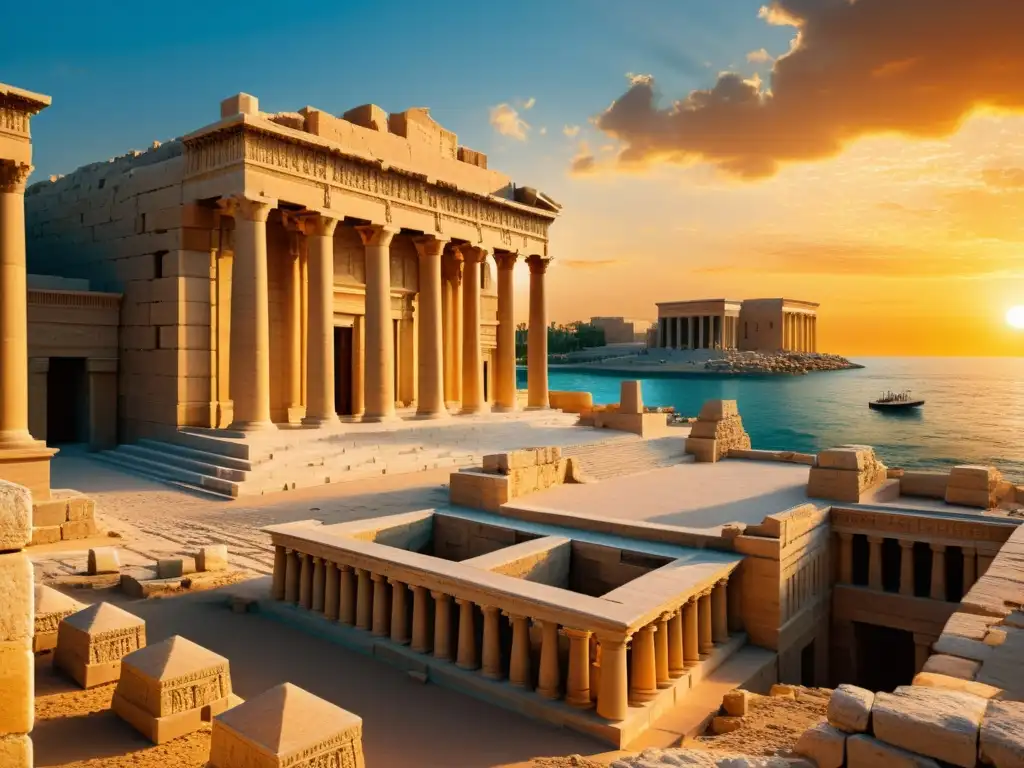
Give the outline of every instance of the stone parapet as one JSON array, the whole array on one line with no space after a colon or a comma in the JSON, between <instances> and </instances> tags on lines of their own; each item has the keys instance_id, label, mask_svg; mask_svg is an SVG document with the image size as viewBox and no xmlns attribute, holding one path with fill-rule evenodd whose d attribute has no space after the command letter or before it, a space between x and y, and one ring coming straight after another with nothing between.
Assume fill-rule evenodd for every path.
<instances>
[{"instance_id":1,"label":"stone parapet","mask_svg":"<svg viewBox=\"0 0 1024 768\"><path fill-rule=\"evenodd\" d=\"M500 454L484 455L482 468L452 473L449 488L449 496L452 504L491 511L496 511L510 500L566 483L582 482L576 462L573 458L562 458L560 447L522 449Z\"/></svg>"},{"instance_id":2,"label":"stone parapet","mask_svg":"<svg viewBox=\"0 0 1024 768\"><path fill-rule=\"evenodd\" d=\"M949 474L945 492L945 501L950 504L988 509L996 507L1002 496L1007 495L1008 488L1003 487L1004 483L1001 473L995 467L963 465L954 467Z\"/></svg>"},{"instance_id":3,"label":"stone parapet","mask_svg":"<svg viewBox=\"0 0 1024 768\"><path fill-rule=\"evenodd\" d=\"M810 469L807 490L807 495L813 498L825 499L850 503L860 503L862 495L877 487L887 480L887 467L878 460L870 446L842 446L820 452L817 458L817 465Z\"/></svg>"},{"instance_id":4,"label":"stone parapet","mask_svg":"<svg viewBox=\"0 0 1024 768\"><path fill-rule=\"evenodd\" d=\"M712 400L704 403L686 441L686 453L694 456L697 462L716 462L729 456L732 451L748 451L752 448L749 435L745 432L736 401L732 400Z\"/></svg>"}]
</instances>

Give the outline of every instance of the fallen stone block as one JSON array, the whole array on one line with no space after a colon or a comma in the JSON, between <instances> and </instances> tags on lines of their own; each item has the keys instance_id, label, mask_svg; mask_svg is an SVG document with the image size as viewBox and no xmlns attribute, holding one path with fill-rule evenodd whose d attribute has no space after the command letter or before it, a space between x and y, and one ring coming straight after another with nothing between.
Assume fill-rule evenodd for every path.
<instances>
[{"instance_id":1,"label":"fallen stone block","mask_svg":"<svg viewBox=\"0 0 1024 768\"><path fill-rule=\"evenodd\" d=\"M74 540L92 537L96 535L97 529L95 522L91 520L76 520L66 522L60 526L62 540Z\"/></svg>"},{"instance_id":2,"label":"fallen stone block","mask_svg":"<svg viewBox=\"0 0 1024 768\"><path fill-rule=\"evenodd\" d=\"M865 689L847 684L842 684L836 688L830 697L827 712L827 720L833 726L848 733L860 733L868 731L872 707L874 702L875 694Z\"/></svg>"},{"instance_id":3,"label":"fallen stone block","mask_svg":"<svg viewBox=\"0 0 1024 768\"><path fill-rule=\"evenodd\" d=\"M184 573L184 561L180 558L169 558L167 559L161 559L157 561L157 578L162 579L181 578Z\"/></svg>"},{"instance_id":4,"label":"fallen stone block","mask_svg":"<svg viewBox=\"0 0 1024 768\"><path fill-rule=\"evenodd\" d=\"M922 672L929 672L967 680L973 680L981 665L980 662L946 654L932 654L922 667Z\"/></svg>"},{"instance_id":5,"label":"fallen stone block","mask_svg":"<svg viewBox=\"0 0 1024 768\"><path fill-rule=\"evenodd\" d=\"M37 527L47 527L60 526L68 520L68 499L51 499L50 500L35 502L32 509L32 526Z\"/></svg>"},{"instance_id":6,"label":"fallen stone block","mask_svg":"<svg viewBox=\"0 0 1024 768\"><path fill-rule=\"evenodd\" d=\"M120 675L122 657L146 645L144 620L109 603L103 602L88 607L63 619L58 626L58 639L53 662L55 667L63 670L84 689L116 681Z\"/></svg>"},{"instance_id":7,"label":"fallen stone block","mask_svg":"<svg viewBox=\"0 0 1024 768\"><path fill-rule=\"evenodd\" d=\"M180 636L174 636L164 641L135 651L122 659L120 676L111 703L113 711L154 743L159 744L195 731L229 708L232 691L228 660Z\"/></svg>"},{"instance_id":8,"label":"fallen stone block","mask_svg":"<svg viewBox=\"0 0 1024 768\"><path fill-rule=\"evenodd\" d=\"M876 738L906 750L938 759L963 768L973 768L977 759L978 736L987 701L971 694L930 688L900 686L893 694L877 693L872 708L873 730Z\"/></svg>"},{"instance_id":9,"label":"fallen stone block","mask_svg":"<svg viewBox=\"0 0 1024 768\"><path fill-rule=\"evenodd\" d=\"M770 689L769 693L770 697L777 698L786 698L795 700L797 699L797 692L794 686L783 684L773 684Z\"/></svg>"},{"instance_id":10,"label":"fallen stone block","mask_svg":"<svg viewBox=\"0 0 1024 768\"><path fill-rule=\"evenodd\" d=\"M214 545L201 548L196 557L196 570L202 572L224 570L228 569L228 553L226 545Z\"/></svg>"},{"instance_id":11,"label":"fallen stone block","mask_svg":"<svg viewBox=\"0 0 1024 768\"><path fill-rule=\"evenodd\" d=\"M850 735L846 743L846 768L940 768L939 763L933 759L910 752L877 740L866 735Z\"/></svg>"},{"instance_id":12,"label":"fallen stone block","mask_svg":"<svg viewBox=\"0 0 1024 768\"><path fill-rule=\"evenodd\" d=\"M813 760L819 768L843 768L845 757L846 734L826 723L820 723L815 726L806 730L799 738L793 750L798 754Z\"/></svg>"},{"instance_id":13,"label":"fallen stone block","mask_svg":"<svg viewBox=\"0 0 1024 768\"><path fill-rule=\"evenodd\" d=\"M33 647L35 653L51 650L56 647L59 624L64 618L84 609L85 605L62 593L48 586L37 584L35 588L35 605Z\"/></svg>"},{"instance_id":14,"label":"fallen stone block","mask_svg":"<svg viewBox=\"0 0 1024 768\"><path fill-rule=\"evenodd\" d=\"M60 542L62 539L62 525L55 526L37 526L32 529L32 534L30 546L36 546Z\"/></svg>"},{"instance_id":15,"label":"fallen stone block","mask_svg":"<svg viewBox=\"0 0 1024 768\"><path fill-rule=\"evenodd\" d=\"M987 699L997 698L1004 692L1000 688L982 683L930 672L920 672L913 678L912 685L916 686L936 688L944 690L960 691L972 694Z\"/></svg>"},{"instance_id":16,"label":"fallen stone block","mask_svg":"<svg viewBox=\"0 0 1024 768\"><path fill-rule=\"evenodd\" d=\"M722 707L726 714L733 717L742 717L746 715L748 708L750 695L748 691L741 689L728 692L723 696Z\"/></svg>"},{"instance_id":17,"label":"fallen stone block","mask_svg":"<svg viewBox=\"0 0 1024 768\"><path fill-rule=\"evenodd\" d=\"M366 768L362 747L362 721L359 717L289 683L283 683L231 709L214 718L210 745L209 768L236 768L242 766L336 765L354 768Z\"/></svg>"},{"instance_id":18,"label":"fallen stone block","mask_svg":"<svg viewBox=\"0 0 1024 768\"><path fill-rule=\"evenodd\" d=\"M1024 703L1016 701L990 701L980 728L979 755L983 763L1000 768L1021 768L1024 764Z\"/></svg>"},{"instance_id":19,"label":"fallen stone block","mask_svg":"<svg viewBox=\"0 0 1024 768\"><path fill-rule=\"evenodd\" d=\"M11 482L0 480L0 550L17 550L29 545L33 538L32 497L29 489Z\"/></svg>"},{"instance_id":20,"label":"fallen stone block","mask_svg":"<svg viewBox=\"0 0 1024 768\"><path fill-rule=\"evenodd\" d=\"M0 766L7 768L30 768L34 765L33 754L33 745L29 734L12 734L0 738Z\"/></svg>"},{"instance_id":21,"label":"fallen stone block","mask_svg":"<svg viewBox=\"0 0 1024 768\"><path fill-rule=\"evenodd\" d=\"M100 547L90 549L88 552L87 571L89 575L112 573L117 573L120 569L119 549L115 547Z\"/></svg>"},{"instance_id":22,"label":"fallen stone block","mask_svg":"<svg viewBox=\"0 0 1024 768\"><path fill-rule=\"evenodd\" d=\"M715 716L712 721L711 728L712 732L716 735L720 735L732 732L740 729L743 724L743 719L739 717L725 716Z\"/></svg>"}]
</instances>

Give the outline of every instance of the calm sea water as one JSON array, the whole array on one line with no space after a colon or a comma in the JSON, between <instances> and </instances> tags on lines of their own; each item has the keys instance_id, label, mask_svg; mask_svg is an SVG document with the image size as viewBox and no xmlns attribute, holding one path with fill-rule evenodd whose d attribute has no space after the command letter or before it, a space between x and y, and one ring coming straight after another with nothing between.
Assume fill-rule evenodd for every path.
<instances>
[{"instance_id":1,"label":"calm sea water","mask_svg":"<svg viewBox=\"0 0 1024 768\"><path fill-rule=\"evenodd\" d=\"M647 406L673 406L682 414L694 416L707 399L735 399L754 448L811 452L845 443L870 444L888 465L910 468L941 468L963 463L992 463L1017 482L1024 481L1024 358L857 358L865 369L791 376L745 378L655 376L643 379L643 398ZM553 369L550 374L551 390L590 390L596 403L618 402L620 376ZM910 389L928 402L920 410L899 414L874 412L866 404L884 391ZM526 371L519 370L520 387L526 387Z\"/></svg>"}]
</instances>

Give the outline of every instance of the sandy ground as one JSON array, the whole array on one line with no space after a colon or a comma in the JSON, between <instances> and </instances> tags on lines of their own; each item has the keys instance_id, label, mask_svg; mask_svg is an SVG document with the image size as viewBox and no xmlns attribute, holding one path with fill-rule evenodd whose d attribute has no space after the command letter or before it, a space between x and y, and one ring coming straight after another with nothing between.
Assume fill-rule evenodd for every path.
<instances>
[{"instance_id":1,"label":"sandy ground","mask_svg":"<svg viewBox=\"0 0 1024 768\"><path fill-rule=\"evenodd\" d=\"M748 705L748 712L744 719L743 727L736 731L718 736L711 734L696 738L691 746L726 752L734 752L754 756L787 755L794 747L801 734L810 727L825 719L828 702L831 691L826 689L807 689L801 692L797 700L760 696L752 697Z\"/></svg>"}]
</instances>

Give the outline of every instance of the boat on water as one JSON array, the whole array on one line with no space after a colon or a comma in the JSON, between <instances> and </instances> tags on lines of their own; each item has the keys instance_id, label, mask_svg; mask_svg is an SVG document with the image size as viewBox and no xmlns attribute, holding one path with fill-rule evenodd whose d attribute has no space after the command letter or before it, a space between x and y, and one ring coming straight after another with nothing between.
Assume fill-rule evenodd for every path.
<instances>
[{"instance_id":1,"label":"boat on water","mask_svg":"<svg viewBox=\"0 0 1024 768\"><path fill-rule=\"evenodd\" d=\"M902 392L885 392L882 396L875 400L869 402L869 408L882 411L894 411L915 409L926 404L923 399L915 398L908 389Z\"/></svg>"}]
</instances>

